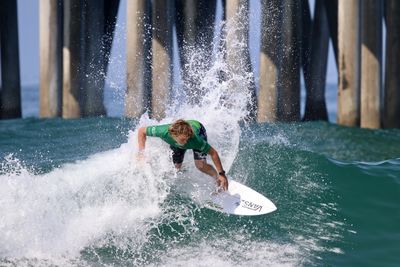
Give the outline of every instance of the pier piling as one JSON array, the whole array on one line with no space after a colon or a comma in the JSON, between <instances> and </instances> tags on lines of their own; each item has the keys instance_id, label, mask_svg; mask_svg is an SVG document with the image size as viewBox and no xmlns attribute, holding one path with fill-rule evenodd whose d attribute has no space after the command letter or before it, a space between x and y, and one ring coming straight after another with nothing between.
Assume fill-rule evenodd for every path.
<instances>
[{"instance_id":1,"label":"pier piling","mask_svg":"<svg viewBox=\"0 0 400 267\"><path fill-rule=\"evenodd\" d=\"M83 66L84 68L82 97L83 103L83 116L97 116L106 115L106 111L103 103L104 99L105 71L105 49L103 41L104 29L105 29L104 8L104 0L86 0L83 6L83 15L84 30L83 49L84 53Z\"/></svg>"},{"instance_id":2,"label":"pier piling","mask_svg":"<svg viewBox=\"0 0 400 267\"><path fill-rule=\"evenodd\" d=\"M233 74L253 73L252 64L250 59L249 42L249 0L231 0L226 2L226 17L228 21L228 33L226 41L227 43L227 52L226 56L227 64ZM248 109L247 121L255 121L257 110L257 104L256 89L254 77L250 77L250 81L246 81L246 86L249 86L248 90L249 94L247 110ZM236 91L240 90L244 83L235 84L231 83L232 89Z\"/></svg>"},{"instance_id":3,"label":"pier piling","mask_svg":"<svg viewBox=\"0 0 400 267\"><path fill-rule=\"evenodd\" d=\"M40 33L40 113L40 117L60 117L62 113L62 39L63 23L62 19L63 9L63 2L60 0L45 0L39 1L40 15L39 27Z\"/></svg>"},{"instance_id":4,"label":"pier piling","mask_svg":"<svg viewBox=\"0 0 400 267\"><path fill-rule=\"evenodd\" d=\"M304 76L306 91L304 121L317 120L323 120L327 121L328 117L325 98L326 75L328 60L329 36L329 28L325 5L325 0L315 0L314 18L311 24L311 29L303 29L303 36L309 36L310 40L307 43L311 46L306 50L310 53L302 53L303 56L302 61L307 61L306 67L303 63ZM302 2L307 5L307 0ZM303 19L309 17L304 15Z\"/></svg>"},{"instance_id":5,"label":"pier piling","mask_svg":"<svg viewBox=\"0 0 400 267\"><path fill-rule=\"evenodd\" d=\"M127 87L125 102L125 115L128 117L139 118L145 111L150 111L151 101L151 31L151 5L149 1L145 0L138 0L136 1L128 1L127 4Z\"/></svg>"},{"instance_id":6,"label":"pier piling","mask_svg":"<svg viewBox=\"0 0 400 267\"><path fill-rule=\"evenodd\" d=\"M152 21L153 25L152 40L152 95L151 104L152 102L151 114L153 118L160 119L165 117L167 105L169 104L172 86L172 57L173 53L172 48L174 2L173 0L154 0L152 10Z\"/></svg>"},{"instance_id":7,"label":"pier piling","mask_svg":"<svg viewBox=\"0 0 400 267\"><path fill-rule=\"evenodd\" d=\"M361 46L360 27L360 20L361 16L360 11L360 0L347 0L338 2L338 57L339 69L338 73L339 77L338 88L338 98L337 103L338 107L337 112L337 123L342 125L351 126L358 126L360 122L360 58L361 54L360 50Z\"/></svg>"},{"instance_id":8,"label":"pier piling","mask_svg":"<svg viewBox=\"0 0 400 267\"><path fill-rule=\"evenodd\" d=\"M120 0L104 0L104 24L103 41L102 41L105 60L104 61L104 77L106 77L108 72L108 66L110 62L111 52L117 20L120 3ZM130 2L132 1L127 1Z\"/></svg>"},{"instance_id":9,"label":"pier piling","mask_svg":"<svg viewBox=\"0 0 400 267\"><path fill-rule=\"evenodd\" d=\"M258 100L258 104L257 121L261 123L266 122L277 122L277 115L278 100L279 78L281 46L282 11L282 1L271 1L263 0L261 3L261 40L260 63L260 76Z\"/></svg>"},{"instance_id":10,"label":"pier piling","mask_svg":"<svg viewBox=\"0 0 400 267\"><path fill-rule=\"evenodd\" d=\"M64 35L63 44L63 101L62 114L63 118L77 118L81 117L81 78L82 74L81 65L81 58L82 48L80 40L81 40L81 33L82 23L81 19L82 15L81 13L82 9L80 0L64 0L64 14L63 37Z\"/></svg>"},{"instance_id":11,"label":"pier piling","mask_svg":"<svg viewBox=\"0 0 400 267\"><path fill-rule=\"evenodd\" d=\"M329 1L324 1L328 22L331 41L332 41L332 46L334 55L334 59L336 64L336 69L338 69L338 1L340 0L327 0Z\"/></svg>"},{"instance_id":12,"label":"pier piling","mask_svg":"<svg viewBox=\"0 0 400 267\"><path fill-rule=\"evenodd\" d=\"M278 119L283 122L300 121L300 50L301 43L300 39L301 33L301 2L293 0L283 0L283 16L282 39L282 58L280 76L280 89L278 92Z\"/></svg>"},{"instance_id":13,"label":"pier piling","mask_svg":"<svg viewBox=\"0 0 400 267\"><path fill-rule=\"evenodd\" d=\"M385 128L400 128L400 61L400 1L396 0L385 0L386 40L386 49L385 78L385 83L384 87L385 91L384 96L384 117L383 122Z\"/></svg>"},{"instance_id":14,"label":"pier piling","mask_svg":"<svg viewBox=\"0 0 400 267\"><path fill-rule=\"evenodd\" d=\"M361 70L361 117L360 126L364 128L381 128L381 114L382 76L382 25L383 1L379 0L361 0L362 27Z\"/></svg>"},{"instance_id":15,"label":"pier piling","mask_svg":"<svg viewBox=\"0 0 400 267\"><path fill-rule=\"evenodd\" d=\"M4 119L20 118L22 114L21 99L20 74L19 52L18 31L17 0L2 0L0 3L0 23L1 69L1 78L0 117Z\"/></svg>"},{"instance_id":16,"label":"pier piling","mask_svg":"<svg viewBox=\"0 0 400 267\"><path fill-rule=\"evenodd\" d=\"M211 65L213 46L215 16L217 0L175 0L175 13L176 11L175 21L178 49L179 53L181 77L183 82L183 89L188 97L188 101L193 104L198 104L202 93L200 77L189 70L196 63L198 73L203 73L207 71ZM191 67L189 62L194 53L202 55L196 58L199 62L192 63Z\"/></svg>"}]
</instances>

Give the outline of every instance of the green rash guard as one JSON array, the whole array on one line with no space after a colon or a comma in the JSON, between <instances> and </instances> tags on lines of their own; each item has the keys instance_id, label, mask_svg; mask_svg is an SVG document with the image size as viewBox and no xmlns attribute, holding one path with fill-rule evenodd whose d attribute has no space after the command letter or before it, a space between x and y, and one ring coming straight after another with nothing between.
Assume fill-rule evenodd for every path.
<instances>
[{"instance_id":1,"label":"green rash guard","mask_svg":"<svg viewBox=\"0 0 400 267\"><path fill-rule=\"evenodd\" d=\"M190 138L185 145L180 145L173 139L168 130L172 124L167 124L155 126L148 126L146 129L146 136L159 137L167 143L174 147L182 149L191 149L200 151L203 153L208 153L211 147L200 135L199 137L199 131L201 127L200 121L192 120L185 121L190 124L192 128L194 133L193 137Z\"/></svg>"}]
</instances>

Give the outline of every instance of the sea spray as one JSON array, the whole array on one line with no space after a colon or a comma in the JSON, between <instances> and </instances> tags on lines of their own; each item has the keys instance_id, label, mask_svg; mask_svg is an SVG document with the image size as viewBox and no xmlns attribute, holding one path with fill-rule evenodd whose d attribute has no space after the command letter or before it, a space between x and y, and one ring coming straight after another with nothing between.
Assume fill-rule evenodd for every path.
<instances>
[{"instance_id":1,"label":"sea spray","mask_svg":"<svg viewBox=\"0 0 400 267\"><path fill-rule=\"evenodd\" d=\"M74 258L79 257L81 251L88 247L96 247L102 244L104 240L114 245L123 247L127 238L131 241L129 245L142 244L146 238L146 230L150 227L152 219L161 213L160 204L167 195L166 182L162 179L156 180L152 177L159 177L158 169L147 170L145 166L141 166L140 173L132 161L132 151L124 145L118 149L105 152L94 155L85 160L65 165L46 174L36 175L26 170L15 160L7 165L13 168L9 171L2 169L4 173L0 178L2 193L1 209L3 214L0 226L0 231L5 234L0 237L1 248L0 253L1 257L8 257L57 258L61 257Z\"/></svg>"},{"instance_id":2,"label":"sea spray","mask_svg":"<svg viewBox=\"0 0 400 267\"><path fill-rule=\"evenodd\" d=\"M118 148L92 155L85 159L62 165L42 174L26 169L17 159L5 158L7 167L2 169L0 176L0 187L3 192L0 203L2 214L0 232L5 234L0 236L0 258L18 264L27 259L38 260L44 263L62 265L66 263L81 265L93 261L101 263L105 258L99 254L105 249L117 255L114 263L120 260L142 265L151 262L156 258L157 247L167 249L198 231L198 206L184 197L196 195L199 190L195 185L207 180L215 183L212 179L195 170L190 154L186 155L185 163L187 171L183 180L175 177L169 146L157 138L148 138L146 146L146 160L137 161L137 133L138 127L164 123L170 123L179 118L200 120L206 128L209 142L219 153L224 167L228 172L236 156L239 146L240 128L239 123L245 119L248 113L249 87L253 75L240 68L232 72L231 66L227 65L224 58L225 46L219 46L213 62L208 62L209 69L201 69L194 67L202 64L199 50L188 50L193 55L188 67L189 80L200 78L199 84L201 91L196 104L191 103L188 98L172 99L165 118L160 121L151 120L147 114L143 115L134 129L129 133L127 142ZM171 196L170 192L178 187L176 183L186 185ZM247 42L238 40L236 45L245 46Z\"/></svg>"},{"instance_id":3,"label":"sea spray","mask_svg":"<svg viewBox=\"0 0 400 267\"><path fill-rule=\"evenodd\" d=\"M227 64L225 57L227 52L226 37L230 36L230 53L240 53L247 48L247 41L234 39L230 32L234 30L232 23L222 23L222 31L221 40L215 39L216 48L214 57L201 56L212 51L202 51L202 46L190 47L184 47L185 55L188 60L187 64L183 66L186 77L182 80L181 89L182 93L172 100L166 111L167 117L157 122L149 118L148 114L144 114L139 120L138 127L160 124L171 123L177 119L194 119L200 121L207 130L208 141L219 153L224 169L228 172L238 152L240 135L240 122L244 122L249 113L248 105L252 94L250 90L254 81L252 73L248 71L248 67L239 62L235 66ZM194 168L191 152L188 152L183 166L187 171L185 175L186 180L186 194L199 197L199 190L204 189L203 185L211 179ZM160 157L171 157L171 153L168 149L168 145L149 137L147 141L146 156L152 155L150 159L154 156L153 152ZM147 147L162 147L166 153L158 151L147 152ZM205 62L203 60L213 58L213 62ZM136 130L132 136L136 137ZM208 161L212 163L210 157Z\"/></svg>"}]
</instances>

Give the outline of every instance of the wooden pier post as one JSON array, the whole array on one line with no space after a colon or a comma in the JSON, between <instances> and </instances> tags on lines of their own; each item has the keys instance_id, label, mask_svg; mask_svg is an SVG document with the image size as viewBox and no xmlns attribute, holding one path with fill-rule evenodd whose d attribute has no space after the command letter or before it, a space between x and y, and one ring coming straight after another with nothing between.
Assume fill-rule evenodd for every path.
<instances>
[{"instance_id":1,"label":"wooden pier post","mask_svg":"<svg viewBox=\"0 0 400 267\"><path fill-rule=\"evenodd\" d=\"M249 0L231 0L226 3L226 16L230 29L228 29L227 42L227 64L231 71L240 75L243 75L253 73L249 49ZM247 106L248 112L246 120L249 121L255 121L257 116L257 102L255 81L253 75L248 82L249 102ZM240 83L237 85L232 85L234 90L244 90L241 88L244 84Z\"/></svg>"},{"instance_id":2,"label":"wooden pier post","mask_svg":"<svg viewBox=\"0 0 400 267\"><path fill-rule=\"evenodd\" d=\"M152 101L151 99L152 106L151 113L152 117L159 120L165 117L167 105L169 104L172 85L172 54L173 50L172 48L173 24L174 0L154 0L152 10L152 21L153 25L152 40Z\"/></svg>"},{"instance_id":3,"label":"wooden pier post","mask_svg":"<svg viewBox=\"0 0 400 267\"><path fill-rule=\"evenodd\" d=\"M104 63L104 77L107 77L108 65L110 60L111 52L117 20L118 12L119 8L120 0L104 0L104 29L103 42L102 40L103 46L103 50L104 50L103 54L105 58Z\"/></svg>"},{"instance_id":4,"label":"wooden pier post","mask_svg":"<svg viewBox=\"0 0 400 267\"><path fill-rule=\"evenodd\" d=\"M181 69L181 75L183 82L183 88L187 95L189 102L193 104L197 104L201 96L201 92L199 76L195 75L189 71L188 65L190 58L194 53L201 54L201 62L196 62L201 69L197 69L198 72L204 72L208 70L211 65L211 61L213 48L213 40L214 34L215 16L217 1L215 0L175 0L175 8L176 12L175 21L178 47Z\"/></svg>"},{"instance_id":5,"label":"wooden pier post","mask_svg":"<svg viewBox=\"0 0 400 267\"><path fill-rule=\"evenodd\" d=\"M81 66L81 55L82 51L81 40L82 23L81 19L82 15L82 5L80 0L64 0L64 26L63 30L64 34L63 47L63 101L62 114L63 118L77 118L81 117L81 77L82 73Z\"/></svg>"},{"instance_id":6,"label":"wooden pier post","mask_svg":"<svg viewBox=\"0 0 400 267\"><path fill-rule=\"evenodd\" d=\"M280 81L281 87L278 93L278 120L287 122L300 120L300 46L301 22L300 18L301 8L301 2L294 0L283 0L283 16L282 39L282 46L283 46L281 67L280 76Z\"/></svg>"},{"instance_id":7,"label":"wooden pier post","mask_svg":"<svg viewBox=\"0 0 400 267\"><path fill-rule=\"evenodd\" d=\"M144 0L137 0L133 1L127 1L127 89L125 101L125 115L128 117L133 117L137 118L150 109L151 101L151 47L151 5L150 1Z\"/></svg>"},{"instance_id":8,"label":"wooden pier post","mask_svg":"<svg viewBox=\"0 0 400 267\"><path fill-rule=\"evenodd\" d=\"M382 25L383 3L381 0L364 0L361 2L362 26L362 37L361 60L361 119L360 126L364 128L381 128L381 104L382 82Z\"/></svg>"},{"instance_id":9,"label":"wooden pier post","mask_svg":"<svg viewBox=\"0 0 400 267\"><path fill-rule=\"evenodd\" d=\"M258 102L257 121L261 123L266 122L277 122L277 112L279 83L280 55L281 47L282 11L282 1L271 1L263 0L261 3L261 40L260 63L260 74L259 89Z\"/></svg>"},{"instance_id":10,"label":"wooden pier post","mask_svg":"<svg viewBox=\"0 0 400 267\"><path fill-rule=\"evenodd\" d=\"M215 16L217 1L215 0L175 0L175 4L176 14L175 19L178 43L179 47L189 46L190 47L195 47L205 49L212 49L213 44L212 43L214 32ZM209 56L211 57L211 52Z\"/></svg>"},{"instance_id":11,"label":"wooden pier post","mask_svg":"<svg viewBox=\"0 0 400 267\"><path fill-rule=\"evenodd\" d=\"M340 0L330 0L328 1L324 1L324 3L328 20L329 29L334 55L336 66L337 69L338 67L338 1Z\"/></svg>"},{"instance_id":12,"label":"wooden pier post","mask_svg":"<svg viewBox=\"0 0 400 267\"><path fill-rule=\"evenodd\" d=\"M176 11L175 22L177 35L177 39L179 48L180 56L180 62L186 62L185 51L182 50L187 46L194 47L196 44L196 20L198 17L198 11L197 7L199 0L175 0L175 7Z\"/></svg>"},{"instance_id":13,"label":"wooden pier post","mask_svg":"<svg viewBox=\"0 0 400 267\"><path fill-rule=\"evenodd\" d=\"M313 20L311 16L311 11L310 6L308 0L301 0L302 4L302 30L303 32L301 42L302 47L301 48L301 63L306 89L311 83L312 78L311 73L311 56L313 28ZM315 12L314 16L315 17Z\"/></svg>"},{"instance_id":14,"label":"wooden pier post","mask_svg":"<svg viewBox=\"0 0 400 267\"><path fill-rule=\"evenodd\" d=\"M328 117L325 98L326 75L328 58L329 40L329 28L325 5L325 0L316 0L315 5L314 17L311 29L304 29L303 36L308 35L310 38L309 42L310 47L308 54L303 53L303 57L302 60L310 63L303 66L305 84L306 86L306 95L304 119L305 121L316 120L323 120L327 121ZM308 5L308 0L302 2Z\"/></svg>"},{"instance_id":15,"label":"wooden pier post","mask_svg":"<svg viewBox=\"0 0 400 267\"><path fill-rule=\"evenodd\" d=\"M0 118L7 119L16 118L20 118L22 114L21 101L20 73L19 56L18 29L17 2L16 0L0 0L0 22L1 70L2 87L0 93Z\"/></svg>"},{"instance_id":16,"label":"wooden pier post","mask_svg":"<svg viewBox=\"0 0 400 267\"><path fill-rule=\"evenodd\" d=\"M218 51L217 53L222 57L225 62L226 60L226 17L227 19L226 12L226 0L221 0L222 7L221 5L222 12L221 21L222 22L223 22L219 30L219 38ZM221 70L219 75L219 79L221 82L225 80L226 80L226 75L223 70Z\"/></svg>"},{"instance_id":17,"label":"wooden pier post","mask_svg":"<svg viewBox=\"0 0 400 267\"><path fill-rule=\"evenodd\" d=\"M384 87L385 91L384 96L384 115L383 122L385 128L400 128L400 55L400 1L396 0L385 0L385 7L386 29L386 54L385 83Z\"/></svg>"},{"instance_id":18,"label":"wooden pier post","mask_svg":"<svg viewBox=\"0 0 400 267\"><path fill-rule=\"evenodd\" d=\"M83 116L97 116L106 115L106 111L103 101L104 101L105 69L105 49L103 45L104 25L105 18L104 15L104 0L86 0L84 6L84 40L84 69L85 73L83 77Z\"/></svg>"},{"instance_id":19,"label":"wooden pier post","mask_svg":"<svg viewBox=\"0 0 400 267\"><path fill-rule=\"evenodd\" d=\"M360 38L360 0L345 0L343 1L339 1L338 8L338 35L339 75L338 98L337 123L342 125L353 126L359 125L360 121Z\"/></svg>"},{"instance_id":20,"label":"wooden pier post","mask_svg":"<svg viewBox=\"0 0 400 267\"><path fill-rule=\"evenodd\" d=\"M40 69L40 117L57 117L61 116L62 108L62 38L63 23L62 18L63 8L61 0L39 0L40 16Z\"/></svg>"}]
</instances>

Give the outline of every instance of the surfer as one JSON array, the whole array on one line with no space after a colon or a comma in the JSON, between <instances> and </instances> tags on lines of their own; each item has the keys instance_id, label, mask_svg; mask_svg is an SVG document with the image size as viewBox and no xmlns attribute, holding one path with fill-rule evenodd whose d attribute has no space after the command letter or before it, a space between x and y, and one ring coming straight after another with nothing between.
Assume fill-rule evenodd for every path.
<instances>
[{"instance_id":1,"label":"surfer","mask_svg":"<svg viewBox=\"0 0 400 267\"><path fill-rule=\"evenodd\" d=\"M188 148L193 150L195 166L202 172L215 178L218 186L226 190L228 189L228 181L217 151L208 144L206 130L202 124L195 120L184 120L180 119L171 124L143 127L139 128L138 134L139 158L143 158L144 149L147 136L159 137L164 141L169 144L172 151L172 160L175 166L178 170L181 169L185 153ZM206 162L207 154L210 155L215 166L215 168Z\"/></svg>"}]
</instances>

